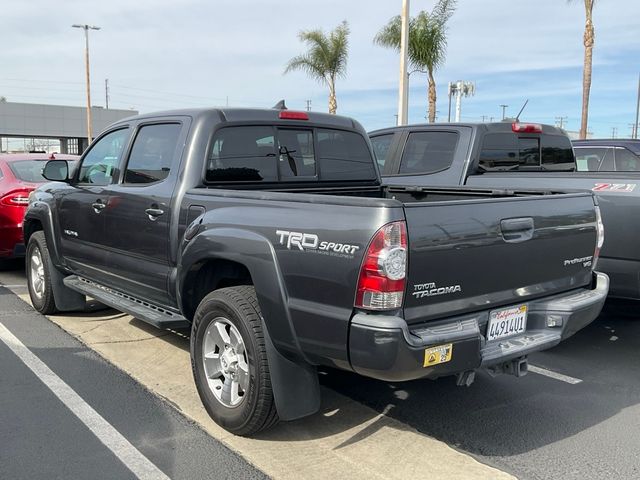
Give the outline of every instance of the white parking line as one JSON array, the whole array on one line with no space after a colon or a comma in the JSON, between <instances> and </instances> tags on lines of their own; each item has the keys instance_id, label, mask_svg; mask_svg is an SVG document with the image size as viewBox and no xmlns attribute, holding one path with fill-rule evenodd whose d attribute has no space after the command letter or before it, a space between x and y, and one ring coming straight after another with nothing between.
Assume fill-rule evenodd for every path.
<instances>
[{"instance_id":1,"label":"white parking line","mask_svg":"<svg viewBox=\"0 0 640 480\"><path fill-rule=\"evenodd\" d=\"M140 479L147 480L169 480L169 478L141 453L121 434L101 416L34 354L0 322L0 338L20 359L92 432L106 447L110 449L129 470Z\"/></svg>"},{"instance_id":2,"label":"white parking line","mask_svg":"<svg viewBox=\"0 0 640 480\"><path fill-rule=\"evenodd\" d=\"M26 284L22 285L9 285L1 284L0 282L0 286L6 288L10 289L11 288L26 288L27 286Z\"/></svg>"},{"instance_id":3,"label":"white parking line","mask_svg":"<svg viewBox=\"0 0 640 480\"><path fill-rule=\"evenodd\" d=\"M561 381L571 384L578 384L583 381L580 379L561 374L547 369L529 364L528 367L528 371L541 375L542 375Z\"/></svg>"}]
</instances>

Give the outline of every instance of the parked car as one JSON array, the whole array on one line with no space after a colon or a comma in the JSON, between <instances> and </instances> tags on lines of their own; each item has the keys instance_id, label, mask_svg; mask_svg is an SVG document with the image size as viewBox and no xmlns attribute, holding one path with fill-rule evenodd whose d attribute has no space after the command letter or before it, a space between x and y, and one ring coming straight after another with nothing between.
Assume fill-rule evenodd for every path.
<instances>
[{"instance_id":1,"label":"parked car","mask_svg":"<svg viewBox=\"0 0 640 480\"><path fill-rule=\"evenodd\" d=\"M9 259L24 256L25 248L23 241L23 219L28 203L28 196L38 185L47 181L42 176L42 170L49 159L62 159L73 161L80 157L74 155L22 154L0 154L0 262Z\"/></svg>"},{"instance_id":2,"label":"parked car","mask_svg":"<svg viewBox=\"0 0 640 480\"><path fill-rule=\"evenodd\" d=\"M626 139L589 139L585 140L573 140L573 145L576 157L576 165L578 171L618 172L640 172L640 140Z\"/></svg>"},{"instance_id":3,"label":"parked car","mask_svg":"<svg viewBox=\"0 0 640 480\"><path fill-rule=\"evenodd\" d=\"M520 376L527 372L527 354L554 346L591 322L600 313L608 288L608 276L594 272L603 233L592 193L527 192L465 188L417 189L410 185L383 187L365 131L355 120L340 116L284 110L203 109L136 116L114 124L92 143L73 176L61 175L65 161L49 161L44 174L57 182L38 187L31 200L24 226L28 258L46 268L27 270L29 292L34 308L45 314L82 307L86 295L161 328L191 327L191 357L196 387L211 418L230 431L245 436L273 425L278 419L291 420L316 412L321 402L316 366L329 366L392 382L456 374L460 385L470 385L478 368Z\"/></svg>"},{"instance_id":4,"label":"parked car","mask_svg":"<svg viewBox=\"0 0 640 480\"><path fill-rule=\"evenodd\" d=\"M610 296L640 300L640 251L636 243L640 235L640 223L634 220L640 216L640 172L576 171L574 153L569 139L563 130L549 125L505 122L492 123L428 124L389 128L370 132L371 140L383 173L383 182L388 185L443 186L468 186L505 189L545 188L568 191L580 189L592 190L596 195L602 214L606 236L597 268L610 276Z\"/></svg>"}]
</instances>

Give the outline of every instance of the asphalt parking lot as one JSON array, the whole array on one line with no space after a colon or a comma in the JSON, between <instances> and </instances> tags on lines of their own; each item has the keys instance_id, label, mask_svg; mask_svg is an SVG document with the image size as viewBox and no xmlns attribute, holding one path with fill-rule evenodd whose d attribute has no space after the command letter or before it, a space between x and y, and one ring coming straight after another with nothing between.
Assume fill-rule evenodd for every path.
<instances>
[{"instance_id":1,"label":"asphalt parking lot","mask_svg":"<svg viewBox=\"0 0 640 480\"><path fill-rule=\"evenodd\" d=\"M640 478L640 438L637 434L640 428L640 315L635 304L615 302L594 323L565 343L547 352L535 355L529 360L539 369L523 378L478 376L471 388L456 387L452 377L431 381L390 384L331 370L322 372L321 379L329 405L325 405L322 421L294 422L263 438L259 448L275 447L275 442L283 440L293 447L291 431L305 432L295 438L298 448L301 440L311 443L308 452L319 450L313 438L309 438L309 430L324 429L318 435L325 444L330 436L341 436L359 422L364 426L357 433L338 443L344 456L344 444L353 449L358 442L370 449L407 430L405 441L416 466L423 464L431 446L419 444L424 438L433 437L486 464L524 479L571 478ZM157 334L133 319L126 327L160 338L165 352L184 359L188 351L188 340L181 338ZM224 438L227 444L259 467L271 451L257 452L256 444L236 438ZM334 413L332 394L352 399L350 422L327 426L327 418ZM17 293L26 293L24 274L17 263L12 270L0 273L0 282L11 287ZM98 322L80 315L74 321L85 321L84 326L73 333L95 350L117 364L109 355L110 350L101 350L103 342L77 334L87 330L87 322ZM154 389L153 370L147 382L135 367L119 366L147 386ZM362 410L358 405L372 409L394 425L359 416ZM172 392L185 390L178 383L162 395L177 403L184 414L190 414L178 397L172 398ZM328 462L314 459L310 452L308 461L316 460L319 473ZM287 477L268 467L264 473L277 477ZM339 470L329 470L328 474L340 479ZM339 447L325 445L329 451L335 452ZM0 349L3 365L7 353ZM36 408L27 402L23 408ZM413 430L429 436L414 435ZM472 475L457 478L480 478ZM290 458L289 467L295 464Z\"/></svg>"}]
</instances>

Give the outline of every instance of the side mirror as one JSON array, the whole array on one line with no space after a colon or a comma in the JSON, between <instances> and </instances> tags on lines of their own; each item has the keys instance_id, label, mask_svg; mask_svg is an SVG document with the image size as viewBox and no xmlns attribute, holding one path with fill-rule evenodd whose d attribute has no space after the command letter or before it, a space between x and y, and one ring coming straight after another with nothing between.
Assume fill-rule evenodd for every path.
<instances>
[{"instance_id":1,"label":"side mirror","mask_svg":"<svg viewBox=\"0 0 640 480\"><path fill-rule=\"evenodd\" d=\"M66 160L49 160L46 164L43 170L42 175L45 179L52 181L58 181L67 182L69 174L69 166Z\"/></svg>"}]
</instances>

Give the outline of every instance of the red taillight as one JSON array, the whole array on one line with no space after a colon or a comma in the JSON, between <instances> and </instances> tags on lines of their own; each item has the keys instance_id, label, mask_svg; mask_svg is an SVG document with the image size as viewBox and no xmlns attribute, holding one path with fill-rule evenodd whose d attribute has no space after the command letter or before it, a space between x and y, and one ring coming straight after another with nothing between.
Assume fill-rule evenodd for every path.
<instances>
[{"instance_id":1,"label":"red taillight","mask_svg":"<svg viewBox=\"0 0 640 480\"><path fill-rule=\"evenodd\" d=\"M542 125L538 124L526 123L512 123L512 131L518 133L542 133Z\"/></svg>"},{"instance_id":2,"label":"red taillight","mask_svg":"<svg viewBox=\"0 0 640 480\"><path fill-rule=\"evenodd\" d=\"M7 206L27 206L29 202L29 195L32 190L24 189L19 190L14 190L6 194L0 198L0 203Z\"/></svg>"},{"instance_id":3,"label":"red taillight","mask_svg":"<svg viewBox=\"0 0 640 480\"><path fill-rule=\"evenodd\" d=\"M305 112L304 112L284 110L279 112L279 119L302 120L309 120L309 115Z\"/></svg>"},{"instance_id":4,"label":"red taillight","mask_svg":"<svg viewBox=\"0 0 640 480\"><path fill-rule=\"evenodd\" d=\"M400 308L403 302L407 264L407 234L405 222L400 221L388 224L379 229L373 237L366 252L361 269L358 282L355 307L374 310L386 310Z\"/></svg>"},{"instance_id":5,"label":"red taillight","mask_svg":"<svg viewBox=\"0 0 640 480\"><path fill-rule=\"evenodd\" d=\"M604 226L602 220L600 209L597 205L595 208L596 214L596 231L597 235L596 240L596 247L594 253L592 264L592 270L596 268L600 253L602 247L604 242Z\"/></svg>"}]
</instances>

